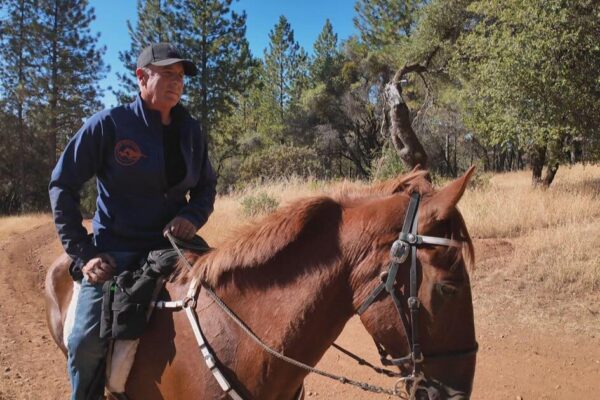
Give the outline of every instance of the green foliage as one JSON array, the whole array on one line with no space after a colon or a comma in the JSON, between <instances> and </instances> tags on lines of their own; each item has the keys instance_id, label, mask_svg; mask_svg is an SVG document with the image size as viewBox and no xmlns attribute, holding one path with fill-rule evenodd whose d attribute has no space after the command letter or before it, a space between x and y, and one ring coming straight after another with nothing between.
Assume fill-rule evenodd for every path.
<instances>
[{"instance_id":1,"label":"green foliage","mask_svg":"<svg viewBox=\"0 0 600 400\"><path fill-rule=\"evenodd\" d=\"M269 47L264 52L264 60L261 78L262 94L264 98L261 109L269 122L269 127L263 131L263 136L273 143L286 143L284 124L291 118L302 93L307 85L308 63L308 57L306 53L294 38L294 33L287 19L282 15L276 25L269 33Z\"/></svg>"},{"instance_id":2,"label":"green foliage","mask_svg":"<svg viewBox=\"0 0 600 400\"><path fill-rule=\"evenodd\" d=\"M401 50L397 58L400 66L407 62L423 62L431 57L429 64L430 70L436 75L443 74L448 61L454 54L456 41L461 35L470 31L473 24L476 20L472 12L468 12L468 6L475 0L432 0L419 9L417 22L415 30L409 41Z\"/></svg>"},{"instance_id":3,"label":"green foliage","mask_svg":"<svg viewBox=\"0 0 600 400\"><path fill-rule=\"evenodd\" d=\"M94 214L96 210L97 188L97 183L96 178L94 178L85 183L80 193L80 210L84 218L91 218Z\"/></svg>"},{"instance_id":4,"label":"green foliage","mask_svg":"<svg viewBox=\"0 0 600 400\"><path fill-rule=\"evenodd\" d=\"M26 160L35 160L37 169L46 170L39 157L35 157L35 153L29 143L33 142L35 136L30 126L30 110L41 103L35 85L39 75L37 70L34 66L37 60L34 56L36 50L42 47L42 42L37 34L39 27L37 11L32 0L11 0L2 4L1 13L5 15L2 22L2 33L0 47L0 87L2 98L2 118L0 129L2 140L2 162L0 175L3 203L2 208L10 212L24 211L33 206L28 198L32 189L26 174Z\"/></svg>"},{"instance_id":5,"label":"green foliage","mask_svg":"<svg viewBox=\"0 0 600 400\"><path fill-rule=\"evenodd\" d=\"M388 45L398 44L411 34L415 29L416 11L427 1L421 0L358 0L355 4L355 10L358 16L354 18L354 23L356 27L360 32L362 41L368 45L378 48Z\"/></svg>"},{"instance_id":6,"label":"green foliage","mask_svg":"<svg viewBox=\"0 0 600 400\"><path fill-rule=\"evenodd\" d=\"M491 179L493 176L493 174L489 172L486 172L481 168L476 169L474 174L471 178L468 185L469 190L478 190L485 191L491 187Z\"/></svg>"},{"instance_id":7,"label":"green foliage","mask_svg":"<svg viewBox=\"0 0 600 400\"><path fill-rule=\"evenodd\" d=\"M330 91L334 90L340 85L340 73L343 63L343 56L338 47L338 36L333 30L331 22L327 19L321 32L314 43L314 56L310 68L310 73L312 84L325 84Z\"/></svg>"},{"instance_id":8,"label":"green foliage","mask_svg":"<svg viewBox=\"0 0 600 400\"><path fill-rule=\"evenodd\" d=\"M383 148L382 155L378 158L373 160L373 164L371 168L372 172L372 179L377 180L383 180L395 177L406 172L406 169L396 150L395 150L391 144Z\"/></svg>"},{"instance_id":9,"label":"green foliage","mask_svg":"<svg viewBox=\"0 0 600 400\"><path fill-rule=\"evenodd\" d=\"M312 148L287 145L276 145L251 154L246 158L240 167L239 173L241 182L247 183L258 180L265 180L276 179L295 176L306 177L314 176L319 177L323 175L324 171L320 163L316 152Z\"/></svg>"},{"instance_id":10,"label":"green foliage","mask_svg":"<svg viewBox=\"0 0 600 400\"><path fill-rule=\"evenodd\" d=\"M70 1L52 0L41 2L29 0L11 0L0 2L0 13L3 17L0 41L0 102L2 106L0 133L3 139L0 163L2 177L0 197L8 199L9 207L1 207L11 212L44 209L48 207L47 182L58 155L68 139L79 129L83 120L101 108L100 99L102 92L98 83L108 70L102 60L105 49L97 46L98 36L90 34L90 25L95 16L87 0L74 0ZM5 186L4 178L14 182Z\"/></svg>"},{"instance_id":11,"label":"green foliage","mask_svg":"<svg viewBox=\"0 0 600 400\"><path fill-rule=\"evenodd\" d=\"M461 99L466 124L478 133L490 144L513 143L528 151L548 148L548 159L558 160L562 158L561 144L570 138L597 135L600 122L600 51L597 34L600 28L600 3L592 1L537 0L533 1L507 0L501 5L487 1L476 1L468 8L478 19L472 30L458 41L459 49L453 60L452 72L462 83Z\"/></svg>"},{"instance_id":12,"label":"green foliage","mask_svg":"<svg viewBox=\"0 0 600 400\"><path fill-rule=\"evenodd\" d=\"M264 192L260 192L252 195L245 196L241 202L242 211L243 215L247 217L251 217L270 213L276 210L279 204L278 200Z\"/></svg>"}]
</instances>

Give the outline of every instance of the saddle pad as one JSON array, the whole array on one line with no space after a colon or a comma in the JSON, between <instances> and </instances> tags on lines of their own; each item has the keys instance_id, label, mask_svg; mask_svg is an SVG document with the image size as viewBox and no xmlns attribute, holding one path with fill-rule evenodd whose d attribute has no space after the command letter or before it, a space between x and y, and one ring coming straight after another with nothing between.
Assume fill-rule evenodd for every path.
<instances>
[{"instance_id":1,"label":"saddle pad","mask_svg":"<svg viewBox=\"0 0 600 400\"><path fill-rule=\"evenodd\" d=\"M73 284L73 291L72 295L71 300L68 307L63 328L63 341L65 348L68 348L68 338L73 329L75 316L75 312L78 300L80 288L80 283L75 281Z\"/></svg>"},{"instance_id":2,"label":"saddle pad","mask_svg":"<svg viewBox=\"0 0 600 400\"><path fill-rule=\"evenodd\" d=\"M112 344L109 348L107 363L106 374L107 378L106 383L106 388L112 393L124 393L126 382L133 364L140 339L133 340L111 340Z\"/></svg>"}]
</instances>

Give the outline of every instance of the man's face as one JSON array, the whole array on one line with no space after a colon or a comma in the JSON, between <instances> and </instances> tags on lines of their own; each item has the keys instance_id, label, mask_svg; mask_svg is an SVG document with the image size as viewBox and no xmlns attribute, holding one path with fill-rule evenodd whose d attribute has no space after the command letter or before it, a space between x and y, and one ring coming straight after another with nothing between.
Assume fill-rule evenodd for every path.
<instances>
[{"instance_id":1,"label":"man's face","mask_svg":"<svg viewBox=\"0 0 600 400\"><path fill-rule=\"evenodd\" d=\"M182 63L176 63L166 66L158 66L150 65L146 67L146 71L139 69L136 71L143 99L147 102L150 108L161 111L170 111L179 101L183 93L184 81L184 71Z\"/></svg>"}]
</instances>

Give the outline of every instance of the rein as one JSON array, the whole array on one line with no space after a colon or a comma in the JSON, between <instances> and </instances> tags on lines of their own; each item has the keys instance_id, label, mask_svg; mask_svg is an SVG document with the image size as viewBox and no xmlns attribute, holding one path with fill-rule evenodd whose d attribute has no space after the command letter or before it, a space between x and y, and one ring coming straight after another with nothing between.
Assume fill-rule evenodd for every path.
<instances>
[{"instance_id":1,"label":"rein","mask_svg":"<svg viewBox=\"0 0 600 400\"><path fill-rule=\"evenodd\" d=\"M197 340L200 350L209 369L225 393L235 400L243 399L226 379L216 363L216 358L208 347L195 312L196 301L200 288L204 289L210 298L262 349L273 356L295 366L339 382L352 385L373 393L382 393L408 399L414 399L418 390L424 390L429 393L429 387L422 384L432 383L443 388L449 396L460 393L432 379L427 379L422 371L421 366L425 359L432 360L473 356L478 350L477 343L473 349L436 354L422 354L417 323L419 314L420 302L418 298L418 285L416 248L420 245L428 244L462 248L462 242L450 239L420 235L417 234L418 218L419 194L415 192L411 197L404 223L398 239L393 243L390 254L391 260L388 271L381 274L381 282L371 293L358 309L356 314L361 315L371 306L384 291L390 295L398 312L410 352L406 357L392 358L379 343L375 342L382 364L388 366L392 365L401 367L412 366L412 372L408 375L377 367L334 343L334 347L355 360L361 365L365 365L382 374L392 377L401 377L392 390L354 380L318 369L281 354L267 345L224 303L212 289L195 277L192 280L187 294L184 300L155 303L156 308L172 308L183 309L187 315ZM400 265L408 259L411 254L410 283L410 295L407 301L410 323L404 318L403 306L395 288L396 278ZM186 267L191 271L192 267L177 245L172 235L167 232L167 237L178 254L185 262ZM400 382L405 385L406 393L398 389Z\"/></svg>"}]
</instances>

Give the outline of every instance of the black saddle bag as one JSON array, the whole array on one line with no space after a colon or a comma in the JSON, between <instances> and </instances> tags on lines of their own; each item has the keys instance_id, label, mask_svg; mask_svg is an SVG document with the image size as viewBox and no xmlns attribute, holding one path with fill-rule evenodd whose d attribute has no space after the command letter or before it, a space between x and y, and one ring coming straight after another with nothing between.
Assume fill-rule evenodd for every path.
<instances>
[{"instance_id":1,"label":"black saddle bag","mask_svg":"<svg viewBox=\"0 0 600 400\"><path fill-rule=\"evenodd\" d=\"M173 271L177 258L177 253L172 249L153 250L148 254L147 259L142 267L134 271L125 271L103 284L103 300L102 315L100 327L100 337L107 338L132 340L139 338L143 333L147 324L147 314L153 293L160 277L169 275Z\"/></svg>"}]
</instances>

